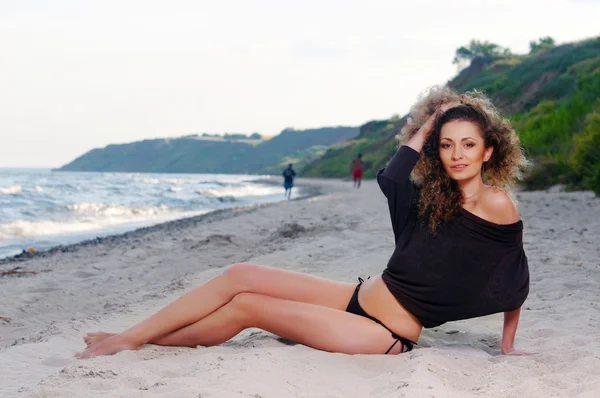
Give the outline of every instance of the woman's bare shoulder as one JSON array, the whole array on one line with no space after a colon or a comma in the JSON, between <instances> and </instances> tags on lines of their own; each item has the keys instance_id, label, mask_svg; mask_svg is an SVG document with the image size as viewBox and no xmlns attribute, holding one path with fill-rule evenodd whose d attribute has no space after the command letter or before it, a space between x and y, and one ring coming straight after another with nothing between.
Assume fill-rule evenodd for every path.
<instances>
[{"instance_id":1,"label":"woman's bare shoulder","mask_svg":"<svg viewBox=\"0 0 600 398\"><path fill-rule=\"evenodd\" d=\"M497 187L491 187L486 189L480 199L480 204L483 210L487 215L486 219L494 223L501 224L510 224L518 222L520 220L520 216L516 204L510 196L503 190Z\"/></svg>"}]
</instances>

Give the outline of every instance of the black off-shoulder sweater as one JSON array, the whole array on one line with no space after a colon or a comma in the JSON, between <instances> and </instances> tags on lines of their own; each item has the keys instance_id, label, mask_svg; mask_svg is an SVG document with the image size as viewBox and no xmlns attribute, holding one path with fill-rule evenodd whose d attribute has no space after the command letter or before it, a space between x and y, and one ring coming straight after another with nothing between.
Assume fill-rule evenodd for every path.
<instances>
[{"instance_id":1,"label":"black off-shoulder sweater","mask_svg":"<svg viewBox=\"0 0 600 398\"><path fill-rule=\"evenodd\" d=\"M434 235L429 232L428 223L418 216L419 188L408 178L421 154L407 146L402 146L385 168L378 172L377 181L388 202L396 246L382 277L391 292L404 308L416 317L424 327L429 328L451 321L470 318L518 309L526 299L529 289L529 275L527 258L523 249L522 235L523 221L503 225L492 223L461 208L457 216L442 225Z\"/></svg>"}]
</instances>

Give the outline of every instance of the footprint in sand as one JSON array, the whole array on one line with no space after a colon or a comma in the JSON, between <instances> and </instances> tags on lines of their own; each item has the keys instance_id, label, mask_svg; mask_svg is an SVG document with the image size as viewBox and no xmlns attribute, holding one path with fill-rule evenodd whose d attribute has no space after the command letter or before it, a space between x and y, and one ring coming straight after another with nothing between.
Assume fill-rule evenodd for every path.
<instances>
[{"instance_id":1,"label":"footprint in sand","mask_svg":"<svg viewBox=\"0 0 600 398\"><path fill-rule=\"evenodd\" d=\"M48 293L60 290L58 287L41 287L39 288L32 289L28 292L33 293Z\"/></svg>"},{"instance_id":2,"label":"footprint in sand","mask_svg":"<svg viewBox=\"0 0 600 398\"><path fill-rule=\"evenodd\" d=\"M95 276L97 276L97 274L79 270L80 271L75 271L73 274L74 277L81 278L87 278Z\"/></svg>"},{"instance_id":3,"label":"footprint in sand","mask_svg":"<svg viewBox=\"0 0 600 398\"><path fill-rule=\"evenodd\" d=\"M42 364L46 366L57 367L63 367L75 361L73 359L58 357L60 356L52 356L42 361Z\"/></svg>"}]
</instances>

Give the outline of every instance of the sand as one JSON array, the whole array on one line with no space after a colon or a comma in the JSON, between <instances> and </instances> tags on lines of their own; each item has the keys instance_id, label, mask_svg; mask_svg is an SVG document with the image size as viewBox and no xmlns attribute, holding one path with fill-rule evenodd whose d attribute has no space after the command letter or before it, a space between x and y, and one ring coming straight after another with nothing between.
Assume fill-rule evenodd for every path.
<instances>
[{"instance_id":1,"label":"sand","mask_svg":"<svg viewBox=\"0 0 600 398\"><path fill-rule=\"evenodd\" d=\"M385 200L374 181L366 181L360 191L353 190L349 182L314 180L301 182L321 189L323 195L307 199L233 210L165 224L69 248L22 262L0 265L0 272L17 266L40 273L29 276L0 278L0 396L30 397L405 397L600 397L600 200L588 192L519 192L520 211L525 224L524 240L531 273L531 292L523 308L516 348L537 353L528 357L500 356L502 314L450 323L424 331L414 352L396 356L352 356L321 352L304 346L285 344L271 334L255 329L247 330L223 346L197 349L144 346L141 350L83 361L72 359L72 354L83 349L82 334L93 330L119 331L144 318L192 287L216 275L233 262L247 262L275 266L347 281L381 272L393 249L393 238Z\"/></svg>"}]
</instances>

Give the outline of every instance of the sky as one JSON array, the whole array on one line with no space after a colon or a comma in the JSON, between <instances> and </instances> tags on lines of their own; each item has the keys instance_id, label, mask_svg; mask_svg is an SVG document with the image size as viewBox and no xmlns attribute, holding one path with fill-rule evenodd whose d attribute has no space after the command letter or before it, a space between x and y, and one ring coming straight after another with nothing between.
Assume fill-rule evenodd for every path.
<instances>
[{"instance_id":1,"label":"sky","mask_svg":"<svg viewBox=\"0 0 600 398\"><path fill-rule=\"evenodd\" d=\"M444 84L458 72L452 61L456 49L473 39L488 40L511 49L515 53L527 53L530 40L550 35L560 44L599 35L600 0L454 0L450 1L352 0L169 0L51 0L0 0L0 167L60 167L88 151L111 144L200 133L247 133L276 134L287 127L300 128L361 124L371 120L405 114L422 91L435 84Z\"/></svg>"}]
</instances>

